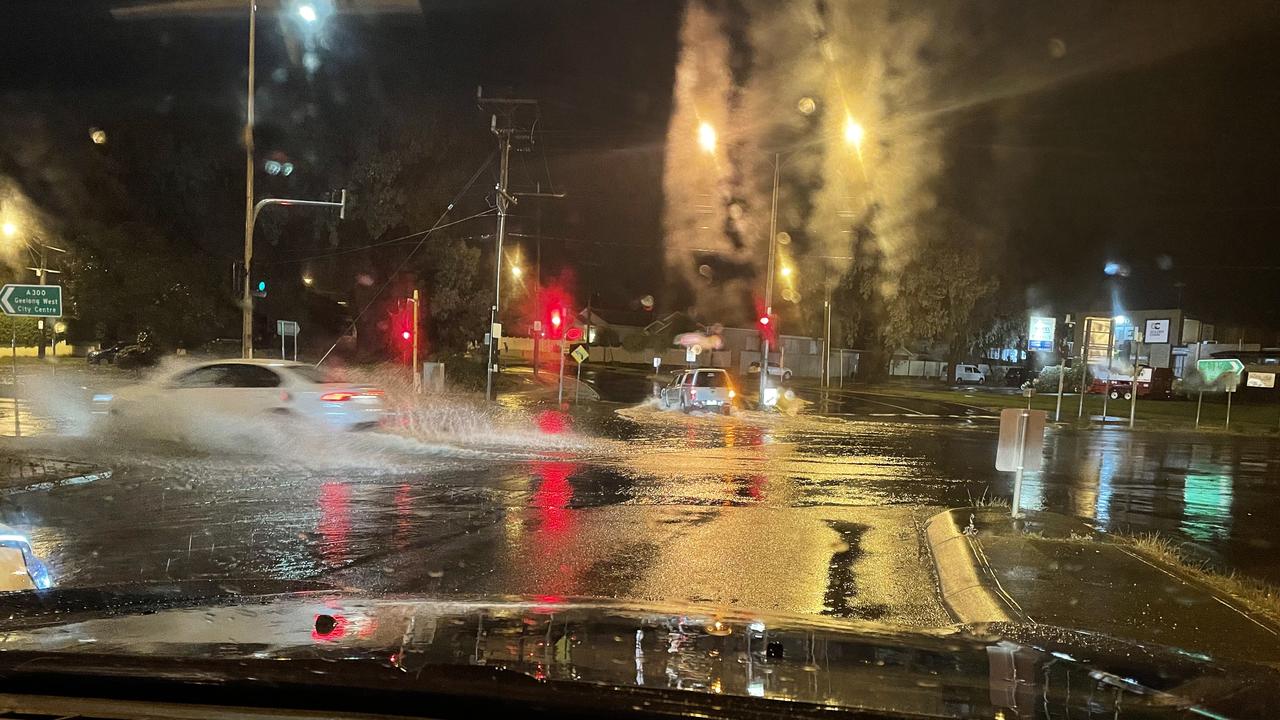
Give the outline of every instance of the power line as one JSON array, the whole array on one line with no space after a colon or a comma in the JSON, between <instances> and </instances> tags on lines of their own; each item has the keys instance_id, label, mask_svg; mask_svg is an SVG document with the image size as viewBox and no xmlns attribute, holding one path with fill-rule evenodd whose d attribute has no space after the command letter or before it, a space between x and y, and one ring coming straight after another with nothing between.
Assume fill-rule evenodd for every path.
<instances>
[{"instance_id":1,"label":"power line","mask_svg":"<svg viewBox=\"0 0 1280 720\"><path fill-rule=\"evenodd\" d=\"M497 153L493 151L477 169L454 198L446 207L433 226L423 233L423 237L398 265L395 270L388 275L386 280L374 293L369 300L351 321L347 328L316 363L317 367L322 364L337 346L338 342L345 333L355 327L358 322L378 298L386 289L422 246L433 231L439 227L445 218L455 205L484 171L492 162Z\"/></svg>"},{"instance_id":2,"label":"power line","mask_svg":"<svg viewBox=\"0 0 1280 720\"><path fill-rule=\"evenodd\" d=\"M379 247L401 244L405 241L415 237L428 235L435 231L453 226L479 218L493 215L496 209L489 209L458 220L435 226L427 230L419 231L395 238L365 245L314 255L296 257L273 261L265 264L272 265L291 264L352 253Z\"/></svg>"}]
</instances>

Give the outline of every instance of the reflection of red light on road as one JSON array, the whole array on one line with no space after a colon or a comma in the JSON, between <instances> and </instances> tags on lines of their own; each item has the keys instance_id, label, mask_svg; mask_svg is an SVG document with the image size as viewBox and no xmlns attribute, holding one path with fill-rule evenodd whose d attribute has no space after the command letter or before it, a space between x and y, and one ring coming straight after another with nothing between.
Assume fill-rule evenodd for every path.
<instances>
[{"instance_id":1,"label":"reflection of red light on road","mask_svg":"<svg viewBox=\"0 0 1280 720\"><path fill-rule=\"evenodd\" d=\"M403 549L408 545L411 528L411 498L409 485L403 484L398 487L394 498L395 512L397 520L395 530L393 543L396 548Z\"/></svg>"},{"instance_id":2,"label":"reflection of red light on road","mask_svg":"<svg viewBox=\"0 0 1280 720\"><path fill-rule=\"evenodd\" d=\"M540 510L543 531L558 535L567 530L571 522L570 512L567 508L573 497L573 491L568 479L578 468L576 463L568 461L534 461L531 468L541 479L541 483L533 498L533 505Z\"/></svg>"},{"instance_id":3,"label":"reflection of red light on road","mask_svg":"<svg viewBox=\"0 0 1280 720\"><path fill-rule=\"evenodd\" d=\"M351 524L349 510L349 501L350 491L345 484L337 482L326 482L321 485L318 503L321 514L317 524L317 531L321 537L320 553L326 564L337 567L345 563L348 559Z\"/></svg>"},{"instance_id":4,"label":"reflection of red light on road","mask_svg":"<svg viewBox=\"0 0 1280 720\"><path fill-rule=\"evenodd\" d=\"M542 432L549 434L558 434L566 432L569 428L570 422L568 415L564 413L552 410L544 410L537 417L537 425Z\"/></svg>"},{"instance_id":5,"label":"reflection of red light on road","mask_svg":"<svg viewBox=\"0 0 1280 720\"><path fill-rule=\"evenodd\" d=\"M764 494L764 489L765 477L762 475L754 475L749 479L748 492L752 498L758 500L762 498Z\"/></svg>"},{"instance_id":6,"label":"reflection of red light on road","mask_svg":"<svg viewBox=\"0 0 1280 720\"><path fill-rule=\"evenodd\" d=\"M316 629L316 624L322 616L316 615L313 621L312 639L318 642L333 642L341 638L345 635L347 629L348 621L346 617L341 615L331 615L334 624L331 630L322 633L319 629Z\"/></svg>"},{"instance_id":7,"label":"reflection of red light on road","mask_svg":"<svg viewBox=\"0 0 1280 720\"><path fill-rule=\"evenodd\" d=\"M540 481L531 499L531 504L539 521L538 529L528 538L527 558L532 566L533 575L539 578L538 590L541 598L548 602L556 601L573 592L575 585L575 514L569 507L573 499L573 488L569 479L579 469L576 462L561 460L539 460L531 463L531 470Z\"/></svg>"}]
</instances>

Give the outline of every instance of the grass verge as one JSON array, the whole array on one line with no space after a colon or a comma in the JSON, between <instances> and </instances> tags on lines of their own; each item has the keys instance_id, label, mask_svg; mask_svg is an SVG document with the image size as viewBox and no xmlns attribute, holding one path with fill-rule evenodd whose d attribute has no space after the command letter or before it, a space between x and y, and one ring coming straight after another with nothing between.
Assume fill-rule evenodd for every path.
<instances>
[{"instance_id":1,"label":"grass verge","mask_svg":"<svg viewBox=\"0 0 1280 720\"><path fill-rule=\"evenodd\" d=\"M1134 427L1145 430L1194 430L1198 432L1224 432L1227 406L1221 396L1206 396L1201 411L1201 426L1195 429L1196 401L1179 399L1165 400L1138 399ZM868 392L971 406L996 413L1004 408L1027 408L1027 399L1019 395L978 390L972 391L898 385L883 385L864 388ZM1230 433L1273 435L1280 431L1280 405L1275 403L1237 402L1232 405ZM1079 394L1063 397L1062 416L1065 423L1083 428L1096 427L1098 423L1076 418L1079 411ZM1126 427L1131 404L1122 400L1108 401L1109 427ZM1049 411L1051 420L1056 407L1056 394L1038 394L1032 398L1031 408ZM1084 410L1086 416L1100 416L1102 412L1102 395L1086 395Z\"/></svg>"},{"instance_id":2,"label":"grass verge","mask_svg":"<svg viewBox=\"0 0 1280 720\"><path fill-rule=\"evenodd\" d=\"M1243 576L1233 571L1227 572L1218 571L1205 562L1193 559L1179 549L1179 544L1172 540L1154 533L1117 536L1123 544L1148 559L1175 567L1193 579L1236 600L1250 610L1280 625L1280 589L1265 582Z\"/></svg>"}]
</instances>

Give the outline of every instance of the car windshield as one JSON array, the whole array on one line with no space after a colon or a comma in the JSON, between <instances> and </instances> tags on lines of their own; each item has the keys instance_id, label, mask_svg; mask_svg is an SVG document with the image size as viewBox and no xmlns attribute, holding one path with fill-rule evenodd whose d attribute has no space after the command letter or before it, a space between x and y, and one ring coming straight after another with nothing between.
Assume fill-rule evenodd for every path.
<instances>
[{"instance_id":1,"label":"car windshield","mask_svg":"<svg viewBox=\"0 0 1280 720\"><path fill-rule=\"evenodd\" d=\"M628 687L830 704L883 700L893 713L1072 718L1132 707L1107 693L1153 683L1141 701L1215 718L1248 715L1280 701L1218 705L1200 696L1235 681L1237 667L1280 670L1280 303L1280 132L1280 4L1272 0L557 0L95 0L5 3L0 76L0 533L30 550L0 553L2 641L65 654L224 660L243 681L267 684L311 660L372 658L417 681L418 643L465 649L446 661L558 682ZM838 647L826 634L876 636L893 648ZM220 602L249 609L214 623L200 614ZM324 687L335 674L302 673L296 682ZM269 674L239 662L282 660ZM65 634L32 633L76 620ZM890 671L916 674L891 689ZM1051 701L1069 685L1072 707Z\"/></svg>"}]
</instances>

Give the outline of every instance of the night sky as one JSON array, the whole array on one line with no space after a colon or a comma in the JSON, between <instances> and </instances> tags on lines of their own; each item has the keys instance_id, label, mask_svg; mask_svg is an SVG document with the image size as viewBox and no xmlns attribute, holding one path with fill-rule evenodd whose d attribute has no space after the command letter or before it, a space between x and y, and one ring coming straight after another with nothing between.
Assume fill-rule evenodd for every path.
<instances>
[{"instance_id":1,"label":"night sky","mask_svg":"<svg viewBox=\"0 0 1280 720\"><path fill-rule=\"evenodd\" d=\"M965 101L944 115L946 166L935 182L939 201L997 224L1007 233L1002 262L1026 287L1005 285L1034 305L1067 311L1109 302L1114 282L1129 307L1182 305L1219 322L1280 325L1280 243L1275 242L1280 210L1280 144L1275 127L1280 107L1280 11L1264 3L1176 4L1151 1L1116 3L1004 3L1009 8L976 32L989 39L946 69L964 88L987 76L1008 79L1007 92ZM341 112L335 93L392 109L429 98L461 128L472 128L477 164L491 144L486 118L472 102L476 86L542 101L537 146L513 163L512 183L522 190L539 183L569 196L542 211L543 254L549 271L572 266L605 304L621 307L666 288L661 257L663 152L671 110L681 2L611 0L607 2L424 2L416 12L333 15L315 52L321 67L308 82L286 81L273 103L270 70L283 67L299 78L306 48L282 39L289 28L268 11L261 16L259 64L263 138L300 157L315 158L315 177L301 161L296 190L330 188L345 159L325 156L315 118L295 118L284 105L313 98L325 112ZM207 141L199 145L234 167L243 108L246 31L243 13L178 14L148 21L121 21L108 11L125 3L35 2L11 7L0 42L4 135L0 170L55 221L80 207L77 195L93 195L74 170L86 152L88 127L103 127L124 146L146 142L128 134L150 122L181 122ZM241 171L214 188L208 203L228 216L199 239L213 256L233 258L239 245ZM1051 80L1018 84L1021 65L1049 68ZM1108 261L1126 269L1127 277L1103 273ZM1059 78L1048 62L1063 53ZM532 232L531 214L517 228Z\"/></svg>"}]
</instances>

